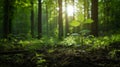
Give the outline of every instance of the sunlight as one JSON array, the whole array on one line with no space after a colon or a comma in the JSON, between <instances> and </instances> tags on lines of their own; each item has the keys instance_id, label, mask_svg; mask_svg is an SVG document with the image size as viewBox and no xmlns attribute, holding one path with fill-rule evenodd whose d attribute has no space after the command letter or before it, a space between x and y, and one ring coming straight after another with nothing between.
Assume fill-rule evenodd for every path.
<instances>
[{"instance_id":1,"label":"sunlight","mask_svg":"<svg viewBox=\"0 0 120 67\"><path fill-rule=\"evenodd\" d=\"M69 16L73 16L74 10L73 6L72 5L68 5L67 8L68 17Z\"/></svg>"},{"instance_id":2,"label":"sunlight","mask_svg":"<svg viewBox=\"0 0 120 67\"><path fill-rule=\"evenodd\" d=\"M76 13L78 10L76 6L72 7L74 6L69 4L67 6L67 10L65 7L65 3L63 1L63 5L62 10L64 13L66 9L67 11L68 16L73 16L75 12ZM59 7L57 7L56 10L59 10Z\"/></svg>"}]
</instances>

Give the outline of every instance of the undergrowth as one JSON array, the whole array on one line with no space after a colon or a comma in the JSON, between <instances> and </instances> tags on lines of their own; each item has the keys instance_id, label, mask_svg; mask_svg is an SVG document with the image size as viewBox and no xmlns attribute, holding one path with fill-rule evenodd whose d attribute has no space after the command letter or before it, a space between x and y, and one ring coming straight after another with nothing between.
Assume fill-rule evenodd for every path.
<instances>
[{"instance_id":1,"label":"undergrowth","mask_svg":"<svg viewBox=\"0 0 120 67\"><path fill-rule=\"evenodd\" d=\"M33 51L32 53L26 54L19 54L11 56L1 56L0 58L2 58L4 60L8 60L16 63L17 64L29 64L28 61L31 61L30 64L33 63L39 67L49 67L47 66L56 67L64 67L69 66L76 67L73 65L79 65L81 62L83 65L83 67L87 64L89 66L93 67L97 65L98 66L107 67L111 66L116 67L120 66L119 64L120 58L120 36L119 34L117 35L105 36L99 37L95 37L91 35L87 36L69 36L65 38L61 41L60 42L57 38L49 37L44 37L40 39L36 39L32 38L27 40L25 40L14 38L10 40L5 39L1 39L0 42L0 49L1 53L3 51L22 50L24 50ZM43 49L43 51L42 53L38 51L39 52L35 52L34 50L39 50ZM25 58L25 56L29 56L29 58ZM11 59L16 58L13 60ZM80 59L75 59L78 58Z\"/></svg>"}]
</instances>

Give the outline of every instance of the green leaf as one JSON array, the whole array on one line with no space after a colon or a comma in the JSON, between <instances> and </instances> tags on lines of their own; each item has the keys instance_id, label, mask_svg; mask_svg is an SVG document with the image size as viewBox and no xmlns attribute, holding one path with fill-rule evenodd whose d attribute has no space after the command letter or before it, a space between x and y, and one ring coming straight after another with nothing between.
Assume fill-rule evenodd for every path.
<instances>
[{"instance_id":1,"label":"green leaf","mask_svg":"<svg viewBox=\"0 0 120 67\"><path fill-rule=\"evenodd\" d=\"M92 23L94 21L91 19L87 19L86 18L85 23Z\"/></svg>"},{"instance_id":2,"label":"green leaf","mask_svg":"<svg viewBox=\"0 0 120 67\"><path fill-rule=\"evenodd\" d=\"M80 14L78 17L78 21L83 22L84 22L84 15Z\"/></svg>"},{"instance_id":3,"label":"green leaf","mask_svg":"<svg viewBox=\"0 0 120 67\"><path fill-rule=\"evenodd\" d=\"M71 26L76 27L80 25L80 23L78 21L74 20L70 23Z\"/></svg>"}]
</instances>

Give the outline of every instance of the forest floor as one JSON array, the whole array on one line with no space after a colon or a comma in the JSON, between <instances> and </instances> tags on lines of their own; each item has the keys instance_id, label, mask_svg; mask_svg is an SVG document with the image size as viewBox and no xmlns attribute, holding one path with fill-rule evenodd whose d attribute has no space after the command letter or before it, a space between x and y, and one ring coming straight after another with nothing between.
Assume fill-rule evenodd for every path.
<instances>
[{"instance_id":1,"label":"forest floor","mask_svg":"<svg viewBox=\"0 0 120 67\"><path fill-rule=\"evenodd\" d=\"M42 57L44 63L40 64L45 67L46 67L46 65L50 67L120 67L120 56L119 58L120 54L119 52L119 56L116 56L116 58L112 58L110 55L110 52L108 50L104 49L99 49L88 51L82 49L78 49L77 47L77 49L73 48L56 48L54 49L50 49L46 51L48 52L42 53L44 54L40 56Z\"/></svg>"},{"instance_id":2,"label":"forest floor","mask_svg":"<svg viewBox=\"0 0 120 67\"><path fill-rule=\"evenodd\" d=\"M41 48L37 49L33 49L25 50L27 49L25 48L29 46L24 47L19 46L22 45L20 44L14 44L16 45L14 46L12 45L10 45L10 43L3 44L3 42L0 43L4 45L1 45L0 48L0 67L23 67L21 66L28 67L120 67L120 43L119 41L117 42L118 41L111 43L108 45L104 47L101 47L93 48L90 46L84 46L86 45L80 46L79 45L73 46L75 45L67 46L63 45L51 46L49 45L45 46L46 45L41 46ZM39 47L39 45L36 46L34 43L32 47L31 44L32 43L27 43L31 45L29 47L35 48L36 47L34 46ZM18 45L16 48L15 46L17 45ZM9 45L6 45L7 44Z\"/></svg>"},{"instance_id":3,"label":"forest floor","mask_svg":"<svg viewBox=\"0 0 120 67\"><path fill-rule=\"evenodd\" d=\"M4 55L1 55L0 58L0 67L19 67L23 66L28 67L120 67L120 51L117 51L117 50L112 53L112 49L110 49L111 47L95 49L88 49L87 51L85 47L84 49L82 48L71 46L72 47L67 47L57 46L59 47L54 47L50 48L46 47L39 50L43 50L41 51L36 51L38 52L33 51L27 52L29 53L21 54ZM113 57L114 56L116 57Z\"/></svg>"}]
</instances>

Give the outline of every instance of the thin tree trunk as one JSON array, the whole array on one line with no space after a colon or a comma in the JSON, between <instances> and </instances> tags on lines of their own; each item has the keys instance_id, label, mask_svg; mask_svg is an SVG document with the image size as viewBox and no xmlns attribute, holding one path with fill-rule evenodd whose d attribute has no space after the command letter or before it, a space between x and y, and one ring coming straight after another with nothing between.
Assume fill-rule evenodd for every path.
<instances>
[{"instance_id":1,"label":"thin tree trunk","mask_svg":"<svg viewBox=\"0 0 120 67\"><path fill-rule=\"evenodd\" d=\"M105 0L104 2L105 6L104 5L105 9L104 7L104 13L105 17L104 15L105 19L105 31L109 31L109 22L110 24L109 19L110 15L109 17L110 13L109 15L110 9L109 10L110 6L109 8L110 4L109 6L109 0Z\"/></svg>"},{"instance_id":2,"label":"thin tree trunk","mask_svg":"<svg viewBox=\"0 0 120 67\"><path fill-rule=\"evenodd\" d=\"M62 12L62 0L58 0L59 10L59 15L58 19L59 31L59 39L62 39L63 35L63 25Z\"/></svg>"},{"instance_id":3,"label":"thin tree trunk","mask_svg":"<svg viewBox=\"0 0 120 67\"><path fill-rule=\"evenodd\" d=\"M88 1L84 0L84 18L86 21L87 17L87 2Z\"/></svg>"},{"instance_id":4,"label":"thin tree trunk","mask_svg":"<svg viewBox=\"0 0 120 67\"><path fill-rule=\"evenodd\" d=\"M41 38L42 36L42 5L41 0L38 0L38 38Z\"/></svg>"},{"instance_id":5,"label":"thin tree trunk","mask_svg":"<svg viewBox=\"0 0 120 67\"><path fill-rule=\"evenodd\" d=\"M73 20L75 20L75 0L73 0Z\"/></svg>"},{"instance_id":6,"label":"thin tree trunk","mask_svg":"<svg viewBox=\"0 0 120 67\"><path fill-rule=\"evenodd\" d=\"M65 27L66 31L65 36L66 34L66 37L69 32L69 28L68 19L67 6L67 0L65 0L65 21L66 19L65 24L66 26Z\"/></svg>"},{"instance_id":7,"label":"thin tree trunk","mask_svg":"<svg viewBox=\"0 0 120 67\"><path fill-rule=\"evenodd\" d=\"M90 6L90 2L91 1L87 0L87 18L90 18L90 8L91 10Z\"/></svg>"},{"instance_id":8,"label":"thin tree trunk","mask_svg":"<svg viewBox=\"0 0 120 67\"><path fill-rule=\"evenodd\" d=\"M98 36L98 0L92 0L92 7L91 12L92 10L92 15L93 23L91 25L91 34L95 36Z\"/></svg>"},{"instance_id":9,"label":"thin tree trunk","mask_svg":"<svg viewBox=\"0 0 120 67\"><path fill-rule=\"evenodd\" d=\"M13 1L5 0L4 0L4 4L3 9L4 12L3 19L4 17L3 22L3 36L4 38L8 38L8 35L12 33L12 21L14 10L13 3L14 5L14 0Z\"/></svg>"},{"instance_id":10,"label":"thin tree trunk","mask_svg":"<svg viewBox=\"0 0 120 67\"><path fill-rule=\"evenodd\" d=\"M31 0L31 34L33 38L34 36L34 7L33 0Z\"/></svg>"},{"instance_id":11,"label":"thin tree trunk","mask_svg":"<svg viewBox=\"0 0 120 67\"><path fill-rule=\"evenodd\" d=\"M48 12L49 16L48 15L49 19L49 23L48 21L49 25L49 31L50 29L49 34L51 37L52 35L52 23L51 22L53 21L50 20L52 16L52 10L53 9L49 8L49 14Z\"/></svg>"},{"instance_id":12,"label":"thin tree trunk","mask_svg":"<svg viewBox=\"0 0 120 67\"><path fill-rule=\"evenodd\" d=\"M72 0L73 4L73 20L75 20L75 0ZM78 32L77 31L77 27L74 27L73 30L74 33Z\"/></svg>"},{"instance_id":13,"label":"thin tree trunk","mask_svg":"<svg viewBox=\"0 0 120 67\"><path fill-rule=\"evenodd\" d=\"M49 31L48 26L48 7L46 3L46 32L48 37L49 32L47 31Z\"/></svg>"}]
</instances>

